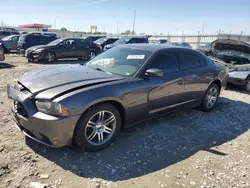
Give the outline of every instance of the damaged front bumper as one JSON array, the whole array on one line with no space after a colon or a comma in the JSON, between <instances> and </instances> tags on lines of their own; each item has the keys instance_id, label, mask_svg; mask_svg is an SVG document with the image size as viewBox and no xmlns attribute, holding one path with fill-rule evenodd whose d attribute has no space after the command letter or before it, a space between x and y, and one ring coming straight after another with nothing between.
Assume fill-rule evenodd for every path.
<instances>
[{"instance_id":1,"label":"damaged front bumper","mask_svg":"<svg viewBox=\"0 0 250 188\"><path fill-rule=\"evenodd\" d=\"M34 100L31 93L19 91L18 89L8 85L7 90L8 97L13 100L12 110L12 114L15 121L19 130L27 136L32 139L42 144L52 147L60 147L72 145L72 141L74 129L78 119L78 116L58 117L53 116L37 111Z\"/></svg>"}]
</instances>

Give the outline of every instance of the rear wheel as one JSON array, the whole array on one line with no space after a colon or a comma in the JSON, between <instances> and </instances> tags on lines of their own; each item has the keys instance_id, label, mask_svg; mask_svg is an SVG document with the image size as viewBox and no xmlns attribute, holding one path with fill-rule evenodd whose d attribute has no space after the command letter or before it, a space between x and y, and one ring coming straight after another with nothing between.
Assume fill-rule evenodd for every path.
<instances>
[{"instance_id":1,"label":"rear wheel","mask_svg":"<svg viewBox=\"0 0 250 188\"><path fill-rule=\"evenodd\" d=\"M202 111L211 111L215 106L217 102L219 97L220 91L219 86L213 83L208 87L208 88L202 101L201 108Z\"/></svg>"},{"instance_id":2,"label":"rear wheel","mask_svg":"<svg viewBox=\"0 0 250 188\"><path fill-rule=\"evenodd\" d=\"M96 54L94 51L90 51L88 55L87 60L89 60L93 59L96 55Z\"/></svg>"},{"instance_id":3,"label":"rear wheel","mask_svg":"<svg viewBox=\"0 0 250 188\"><path fill-rule=\"evenodd\" d=\"M249 92L250 90L250 75L249 75L246 80L244 87L244 90Z\"/></svg>"},{"instance_id":4,"label":"rear wheel","mask_svg":"<svg viewBox=\"0 0 250 188\"><path fill-rule=\"evenodd\" d=\"M45 61L49 63L52 62L54 62L56 60L56 56L54 52L46 52L44 56Z\"/></svg>"},{"instance_id":5,"label":"rear wheel","mask_svg":"<svg viewBox=\"0 0 250 188\"><path fill-rule=\"evenodd\" d=\"M95 151L100 150L106 147L112 143L120 133L121 123L122 123L120 114L116 107L110 104L100 104L90 109L82 116L77 125L75 133L75 141L78 145L84 149L92 151Z\"/></svg>"}]
</instances>

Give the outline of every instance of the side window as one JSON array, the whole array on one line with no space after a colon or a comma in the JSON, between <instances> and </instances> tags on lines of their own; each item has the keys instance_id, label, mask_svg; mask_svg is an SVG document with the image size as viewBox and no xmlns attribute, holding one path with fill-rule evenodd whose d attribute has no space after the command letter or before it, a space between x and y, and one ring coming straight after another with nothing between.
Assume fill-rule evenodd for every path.
<instances>
[{"instance_id":1,"label":"side window","mask_svg":"<svg viewBox=\"0 0 250 188\"><path fill-rule=\"evenodd\" d=\"M184 70L195 69L201 67L200 61L199 60L199 56L195 54L186 52L183 52L182 55L182 60L183 68Z\"/></svg>"},{"instance_id":2,"label":"side window","mask_svg":"<svg viewBox=\"0 0 250 188\"><path fill-rule=\"evenodd\" d=\"M15 42L18 41L19 37L20 36L15 36L11 38L11 41Z\"/></svg>"},{"instance_id":3,"label":"side window","mask_svg":"<svg viewBox=\"0 0 250 188\"><path fill-rule=\"evenodd\" d=\"M67 40L65 42L66 47L67 46L72 46L76 44L75 40L71 39Z\"/></svg>"},{"instance_id":4,"label":"side window","mask_svg":"<svg viewBox=\"0 0 250 188\"><path fill-rule=\"evenodd\" d=\"M127 43L134 44L132 43L137 43L137 40L135 38L131 38L133 39L129 39L131 40Z\"/></svg>"},{"instance_id":5,"label":"side window","mask_svg":"<svg viewBox=\"0 0 250 188\"><path fill-rule=\"evenodd\" d=\"M161 53L160 55L159 53L153 61L149 68L154 68L162 70L165 73L175 72L179 71L179 66L178 53Z\"/></svg>"},{"instance_id":6,"label":"side window","mask_svg":"<svg viewBox=\"0 0 250 188\"><path fill-rule=\"evenodd\" d=\"M36 36L32 35L28 35L26 38L26 42L32 45L40 44L39 43L40 40L36 40L39 38Z\"/></svg>"},{"instance_id":7,"label":"side window","mask_svg":"<svg viewBox=\"0 0 250 188\"><path fill-rule=\"evenodd\" d=\"M137 38L136 41L137 39L137 43L146 43L146 39L142 38Z\"/></svg>"}]
</instances>

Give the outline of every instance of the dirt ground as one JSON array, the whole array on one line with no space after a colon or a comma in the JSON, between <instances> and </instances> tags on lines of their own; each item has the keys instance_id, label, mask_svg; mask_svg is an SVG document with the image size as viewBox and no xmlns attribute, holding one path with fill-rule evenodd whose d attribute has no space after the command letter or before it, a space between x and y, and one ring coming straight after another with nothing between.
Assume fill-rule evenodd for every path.
<instances>
[{"instance_id":1,"label":"dirt ground","mask_svg":"<svg viewBox=\"0 0 250 188\"><path fill-rule=\"evenodd\" d=\"M28 71L44 66L58 66L58 64L79 63L79 61L62 61L49 65L27 63L26 59L17 55L7 55L6 60L0 63L0 188L41 188L45 187L58 188L99 188L106 187L133 188L141 187L145 188L174 187L222 188L233 187L250 187L250 95L235 88L228 89L222 92L217 108L212 112L206 113L193 109L176 113L151 120L146 123L125 129L117 141L108 148L99 152L89 153L77 148L52 149L25 138L16 128L14 122L9 114L11 102L6 95L6 84L15 84L18 78Z\"/></svg>"}]
</instances>

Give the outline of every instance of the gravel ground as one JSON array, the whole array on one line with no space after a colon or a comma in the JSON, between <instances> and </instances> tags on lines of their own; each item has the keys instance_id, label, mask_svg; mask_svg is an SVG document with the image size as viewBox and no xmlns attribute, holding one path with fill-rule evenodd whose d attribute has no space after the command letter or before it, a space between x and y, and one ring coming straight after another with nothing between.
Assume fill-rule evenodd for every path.
<instances>
[{"instance_id":1,"label":"gravel ground","mask_svg":"<svg viewBox=\"0 0 250 188\"><path fill-rule=\"evenodd\" d=\"M15 83L23 73L42 66L55 66L57 65L30 64L22 57L15 55L8 55L4 63L0 63L0 128L0 187L21 188L25 187L38 188L48 187L55 188L66 188L133 187L153 188L162 187L183 187L216 188L239 187L250 187L250 115L250 95L234 88L223 91L217 107L213 112L205 113L198 110L191 110L179 112L151 120L146 123L126 129L115 143L108 148L99 152L87 153L78 148L52 149L34 142L26 138L15 128L15 124L8 112L11 104L6 95L6 83ZM80 63L75 61L60 61L59 64Z\"/></svg>"}]
</instances>

